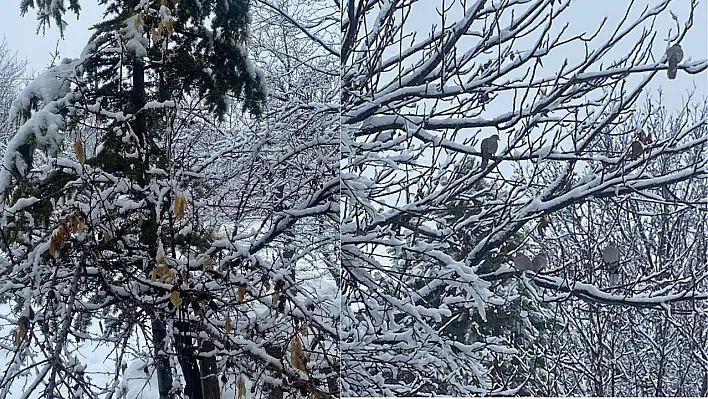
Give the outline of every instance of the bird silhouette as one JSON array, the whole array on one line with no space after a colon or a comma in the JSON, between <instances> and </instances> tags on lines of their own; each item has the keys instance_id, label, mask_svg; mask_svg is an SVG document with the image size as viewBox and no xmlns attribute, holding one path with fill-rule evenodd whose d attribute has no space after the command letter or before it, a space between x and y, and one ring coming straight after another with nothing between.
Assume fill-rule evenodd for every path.
<instances>
[{"instance_id":1,"label":"bird silhouette","mask_svg":"<svg viewBox=\"0 0 708 399\"><path fill-rule=\"evenodd\" d=\"M487 167L489 159L494 155L495 155L498 149L498 144L499 138L498 134L495 134L482 140L481 145L481 151L482 157L481 168L484 169Z\"/></svg>"},{"instance_id":2,"label":"bird silhouette","mask_svg":"<svg viewBox=\"0 0 708 399\"><path fill-rule=\"evenodd\" d=\"M679 44L675 44L667 49L667 58L668 64L667 75L670 80L675 79L677 72L677 66L679 62L683 59L683 52L682 48Z\"/></svg>"}]
</instances>

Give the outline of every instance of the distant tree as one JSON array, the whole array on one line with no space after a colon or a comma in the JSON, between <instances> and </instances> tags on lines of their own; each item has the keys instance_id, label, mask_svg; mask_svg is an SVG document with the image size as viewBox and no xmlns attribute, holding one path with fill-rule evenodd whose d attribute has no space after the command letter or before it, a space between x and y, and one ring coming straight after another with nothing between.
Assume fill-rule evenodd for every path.
<instances>
[{"instance_id":1,"label":"distant tree","mask_svg":"<svg viewBox=\"0 0 708 399\"><path fill-rule=\"evenodd\" d=\"M9 133L8 117L12 101L16 98L22 87L26 84L27 74L27 61L20 60L17 55L8 45L5 38L0 43L0 133L2 140L3 150L8 138Z\"/></svg>"},{"instance_id":2,"label":"distant tree","mask_svg":"<svg viewBox=\"0 0 708 399\"><path fill-rule=\"evenodd\" d=\"M578 287L579 294L594 288L604 295L596 298L554 291L549 281L543 283L559 303L559 313L568 323L569 334L559 337L565 349L549 395L626 396L705 396L708 377L705 349L708 337L708 324L705 318L707 285L705 281L708 252L706 229L708 225L708 175L702 175L643 191L640 196L629 192L612 198L591 199L578 206L561 209L553 214L551 233L543 242L564 256L564 279L568 286L587 284L584 288ZM627 134L606 139L607 152L616 151L636 134L635 127L639 126L658 143L704 141L707 134L708 104L705 99L695 100L691 97L677 109L667 107L663 94L646 98L623 127ZM705 145L682 152L658 155L644 166L641 173L652 176L687 172L686 165L705 163ZM620 271L617 285L612 284L608 268L602 260L601 251L611 244L620 250ZM642 296L655 291L654 297L666 296L664 301L642 300Z\"/></svg>"}]
</instances>

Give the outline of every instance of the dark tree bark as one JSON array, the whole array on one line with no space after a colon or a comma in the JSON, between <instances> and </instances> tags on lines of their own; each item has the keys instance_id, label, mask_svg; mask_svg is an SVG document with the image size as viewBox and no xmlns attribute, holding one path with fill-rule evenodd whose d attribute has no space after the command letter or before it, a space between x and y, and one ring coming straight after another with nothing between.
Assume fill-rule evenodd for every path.
<instances>
[{"instance_id":1,"label":"dark tree bark","mask_svg":"<svg viewBox=\"0 0 708 399\"><path fill-rule=\"evenodd\" d=\"M153 335L153 341L155 361L158 383L159 399L175 399L175 393L171 392L173 379L164 341L167 335L164 319L157 314L153 314L151 323ZM141 112L135 117L134 130L143 151L143 168L137 172L136 180L141 187L146 186L146 172L149 168L150 162L150 140L147 133L145 114ZM132 78L133 88L132 105L135 111L142 109L146 102L145 67L142 61L136 59L133 63L133 73ZM141 240L151 258L155 259L157 252L157 242L155 238L157 231L157 215L151 211L147 223L143 223L141 234ZM152 267L148 266L146 273L150 273Z\"/></svg>"},{"instance_id":2,"label":"dark tree bark","mask_svg":"<svg viewBox=\"0 0 708 399\"><path fill-rule=\"evenodd\" d=\"M190 326L188 322L182 321L176 321L175 326L178 330L175 341L176 342L177 356L185 378L185 394L190 399L203 399L202 387L200 381L200 372L195 355L195 347L190 332Z\"/></svg>"},{"instance_id":3,"label":"dark tree bark","mask_svg":"<svg viewBox=\"0 0 708 399\"><path fill-rule=\"evenodd\" d=\"M164 320L159 315L155 315L152 320L153 340L155 361L158 383L159 399L175 399L175 394L170 392L173 380L168 357L164 354L165 350L164 340L167 334L164 325Z\"/></svg>"},{"instance_id":4,"label":"dark tree bark","mask_svg":"<svg viewBox=\"0 0 708 399\"><path fill-rule=\"evenodd\" d=\"M200 358L201 376L201 387L203 391L203 399L219 399L221 391L217 376L217 366L215 356L209 356ZM215 348L212 342L208 340L204 340L201 346L201 353L207 353L213 351Z\"/></svg>"},{"instance_id":5,"label":"dark tree bark","mask_svg":"<svg viewBox=\"0 0 708 399\"><path fill-rule=\"evenodd\" d=\"M264 387L268 394L268 399L283 399L283 394L282 390L280 386L276 386L268 383L264 383ZM279 360L283 358L283 349L272 345L267 345L263 348L266 350L267 354ZM278 379L281 375L280 371L276 368L268 364L267 369L274 375L272 376Z\"/></svg>"}]
</instances>

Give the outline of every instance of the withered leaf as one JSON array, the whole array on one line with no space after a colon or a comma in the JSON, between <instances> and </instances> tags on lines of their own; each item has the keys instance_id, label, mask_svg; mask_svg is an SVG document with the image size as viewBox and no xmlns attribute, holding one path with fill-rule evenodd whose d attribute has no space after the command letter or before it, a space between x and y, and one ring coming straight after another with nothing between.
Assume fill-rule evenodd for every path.
<instances>
[{"instance_id":1,"label":"withered leaf","mask_svg":"<svg viewBox=\"0 0 708 399\"><path fill-rule=\"evenodd\" d=\"M76 139L74 145L74 150L76 154L77 158L81 164L85 164L85 154L83 144L81 140L82 139Z\"/></svg>"}]
</instances>

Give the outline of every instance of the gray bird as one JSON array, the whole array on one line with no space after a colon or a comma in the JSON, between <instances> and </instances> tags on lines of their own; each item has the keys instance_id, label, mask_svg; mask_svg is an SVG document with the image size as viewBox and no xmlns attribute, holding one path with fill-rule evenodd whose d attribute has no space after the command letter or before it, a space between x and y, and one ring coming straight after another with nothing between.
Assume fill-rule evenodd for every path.
<instances>
[{"instance_id":1,"label":"gray bird","mask_svg":"<svg viewBox=\"0 0 708 399\"><path fill-rule=\"evenodd\" d=\"M615 246L610 244L602 250L602 259L609 271L610 284L614 286L618 284L620 275L619 263L620 255L619 250Z\"/></svg>"},{"instance_id":2,"label":"gray bird","mask_svg":"<svg viewBox=\"0 0 708 399\"><path fill-rule=\"evenodd\" d=\"M533 268L532 262L527 256L520 252L518 252L513 259L513 262L516 269L520 271L532 270Z\"/></svg>"},{"instance_id":3,"label":"gray bird","mask_svg":"<svg viewBox=\"0 0 708 399\"><path fill-rule=\"evenodd\" d=\"M544 252L539 252L534 258L532 262L532 271L539 273L548 265L548 257L546 253Z\"/></svg>"},{"instance_id":4,"label":"gray bird","mask_svg":"<svg viewBox=\"0 0 708 399\"><path fill-rule=\"evenodd\" d=\"M677 72L677 68L678 64L683 58L683 50L679 44L675 44L669 48L666 53L668 65L667 74L669 79L671 80L675 79Z\"/></svg>"},{"instance_id":5,"label":"gray bird","mask_svg":"<svg viewBox=\"0 0 708 399\"><path fill-rule=\"evenodd\" d=\"M482 140L481 145L481 151L482 157L481 168L484 169L486 168L489 160L493 155L495 155L498 149L498 145L499 137L497 133L491 136Z\"/></svg>"},{"instance_id":6,"label":"gray bird","mask_svg":"<svg viewBox=\"0 0 708 399\"><path fill-rule=\"evenodd\" d=\"M518 252L515 256L513 260L514 265L516 269L523 272L528 270L537 273L539 273L547 266L548 260L546 253L542 252L536 255L532 260L522 253Z\"/></svg>"}]
</instances>

